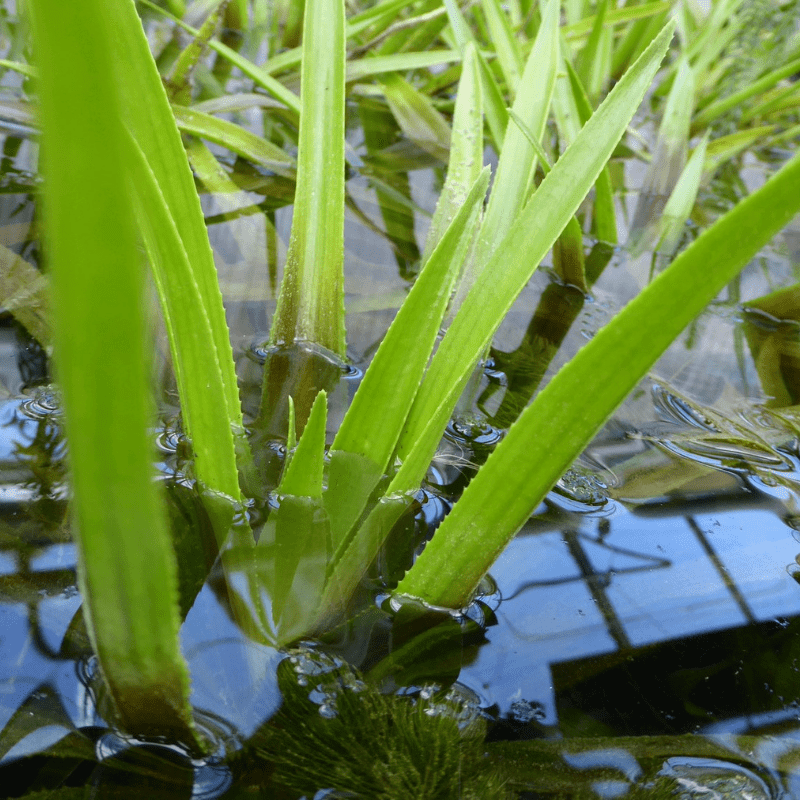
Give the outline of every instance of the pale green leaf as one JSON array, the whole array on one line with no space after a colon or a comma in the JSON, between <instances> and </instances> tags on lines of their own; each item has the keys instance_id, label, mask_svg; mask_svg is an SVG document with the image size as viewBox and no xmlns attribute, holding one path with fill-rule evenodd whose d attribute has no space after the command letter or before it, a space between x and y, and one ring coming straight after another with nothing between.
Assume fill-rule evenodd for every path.
<instances>
[{"instance_id":1,"label":"pale green leaf","mask_svg":"<svg viewBox=\"0 0 800 800\"><path fill-rule=\"evenodd\" d=\"M482 0L481 4L486 20L489 32L510 95L516 95L523 70L523 61L519 46L513 35L508 18L497 0Z\"/></svg>"},{"instance_id":2,"label":"pale green leaf","mask_svg":"<svg viewBox=\"0 0 800 800\"><path fill-rule=\"evenodd\" d=\"M331 447L331 478L326 500L331 518L334 547L339 548L345 536L362 512L372 489L386 469L435 343L454 280L472 241L488 180L488 167L481 174L419 276L385 336L348 410ZM339 490L347 484L345 478L334 480L342 453L358 456L375 467L372 486L365 483L360 496Z\"/></svg>"},{"instance_id":3,"label":"pale green leaf","mask_svg":"<svg viewBox=\"0 0 800 800\"><path fill-rule=\"evenodd\" d=\"M316 397L309 416L291 460L284 472L279 488L279 494L316 498L322 497L327 411L327 393L321 390Z\"/></svg>"},{"instance_id":4,"label":"pale green leaf","mask_svg":"<svg viewBox=\"0 0 800 800\"><path fill-rule=\"evenodd\" d=\"M660 239L657 247L658 251L664 254L671 255L676 248L695 203L702 179L709 134L707 131L692 154L664 208L660 221Z\"/></svg>"},{"instance_id":5,"label":"pale green leaf","mask_svg":"<svg viewBox=\"0 0 800 800\"><path fill-rule=\"evenodd\" d=\"M381 56L369 57L363 57L354 61L347 61L347 82L360 80L371 76L388 72L402 72L417 69L424 69L462 60L459 52L451 50L430 50L421 52L407 52Z\"/></svg>"},{"instance_id":6,"label":"pale green leaf","mask_svg":"<svg viewBox=\"0 0 800 800\"><path fill-rule=\"evenodd\" d=\"M448 160L451 133L449 125L444 118L434 107L430 100L399 75L391 74L380 77L386 99L398 124L407 137L421 148L443 162Z\"/></svg>"},{"instance_id":7,"label":"pale green leaf","mask_svg":"<svg viewBox=\"0 0 800 800\"><path fill-rule=\"evenodd\" d=\"M146 203L142 207L142 218L151 229L151 251L155 256L162 247L169 249L179 261L160 260L152 266L162 271L156 282L174 282L170 302L161 308L169 331L184 331L172 337L173 357L188 434L198 452L197 474L208 488L238 499L239 487L234 451L234 438L247 461L241 411L231 345L214 262L194 181L168 99L132 1L115 0L119 7L113 42L119 63L139 66L120 70L119 84L124 120L147 164L142 192L150 192L161 212L151 212ZM197 346L198 338L208 342L204 349ZM191 303L178 297L193 298Z\"/></svg>"},{"instance_id":8,"label":"pale green leaf","mask_svg":"<svg viewBox=\"0 0 800 800\"><path fill-rule=\"evenodd\" d=\"M692 121L693 130L701 129L706 126L720 116L737 107L756 95L768 90L784 79L791 76L800 71L800 59L795 59L789 63L776 68L739 90L711 104L701 111Z\"/></svg>"},{"instance_id":9,"label":"pale green leaf","mask_svg":"<svg viewBox=\"0 0 800 800\"><path fill-rule=\"evenodd\" d=\"M452 126L452 136L446 181L438 200L427 236L422 258L424 264L440 240L445 230L464 203L471 188L481 171L483 158L483 99L480 73L475 46L469 42L465 48L462 74L457 94Z\"/></svg>"},{"instance_id":10,"label":"pale green leaf","mask_svg":"<svg viewBox=\"0 0 800 800\"><path fill-rule=\"evenodd\" d=\"M344 304L343 293L345 160L344 155L345 37L343 0L310 0L306 4L303 35L303 61L301 95L303 108L300 124L296 191L291 233L281 290L270 336L272 344L290 344L296 340L305 340L322 346L343 358L345 354ZM323 39L325 47L318 46Z\"/></svg>"},{"instance_id":11,"label":"pale green leaf","mask_svg":"<svg viewBox=\"0 0 800 800\"><path fill-rule=\"evenodd\" d=\"M479 236L476 258L475 277L479 274L490 255L512 226L527 199L536 164L536 154L524 133L515 125L507 128L487 208ZM559 55L558 36L559 7L556 0L550 0L544 9L542 21L526 65L512 109L537 141L541 141L548 115L555 82Z\"/></svg>"},{"instance_id":12,"label":"pale green leaf","mask_svg":"<svg viewBox=\"0 0 800 800\"><path fill-rule=\"evenodd\" d=\"M283 175L294 176L294 161L288 154L272 143L258 136L236 124L188 107L173 105L173 111L179 130L222 146L250 161Z\"/></svg>"},{"instance_id":13,"label":"pale green leaf","mask_svg":"<svg viewBox=\"0 0 800 800\"><path fill-rule=\"evenodd\" d=\"M595 190L593 216L593 233L600 241L617 244L617 227L612 184L608 164L601 172L595 185ZM592 115L592 107L579 78L570 64L566 64L576 108L582 123L585 124Z\"/></svg>"}]
</instances>

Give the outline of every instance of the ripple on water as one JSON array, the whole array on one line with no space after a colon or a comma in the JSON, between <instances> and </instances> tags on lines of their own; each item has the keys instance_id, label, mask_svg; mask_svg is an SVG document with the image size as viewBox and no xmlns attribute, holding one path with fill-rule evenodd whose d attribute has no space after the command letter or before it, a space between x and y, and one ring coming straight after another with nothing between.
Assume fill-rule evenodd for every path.
<instances>
[{"instance_id":1,"label":"ripple on water","mask_svg":"<svg viewBox=\"0 0 800 800\"><path fill-rule=\"evenodd\" d=\"M62 403L59 390L53 384L45 386L37 387L32 397L24 400L19 404L19 411L24 415L32 419L37 420L47 419L61 414L61 407Z\"/></svg>"},{"instance_id":2,"label":"ripple on water","mask_svg":"<svg viewBox=\"0 0 800 800\"><path fill-rule=\"evenodd\" d=\"M178 746L138 740L122 736L114 732L109 732L100 736L96 743L95 754L101 768L95 772L91 782L101 791L104 786L117 786L127 773L158 774L160 784L172 785L181 796L189 796L194 800L212 800L222 796L231 787L233 779L231 771L222 761L229 749L227 726L219 720L201 719L197 717L198 727L201 733L211 745L212 755L202 758L196 758L189 752Z\"/></svg>"},{"instance_id":3,"label":"ripple on water","mask_svg":"<svg viewBox=\"0 0 800 800\"><path fill-rule=\"evenodd\" d=\"M673 784L673 796L678 800L773 800L776 796L763 779L750 770L740 765L716 759L683 757L674 757L666 761L658 776Z\"/></svg>"}]
</instances>

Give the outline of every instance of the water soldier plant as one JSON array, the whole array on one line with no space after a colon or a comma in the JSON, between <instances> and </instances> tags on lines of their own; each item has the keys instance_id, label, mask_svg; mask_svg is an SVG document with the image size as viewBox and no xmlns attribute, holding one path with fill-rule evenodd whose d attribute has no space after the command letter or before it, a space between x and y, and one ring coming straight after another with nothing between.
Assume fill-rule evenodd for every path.
<instances>
[{"instance_id":1,"label":"water soldier plant","mask_svg":"<svg viewBox=\"0 0 800 800\"><path fill-rule=\"evenodd\" d=\"M133 0L86 0L80 16L54 0L30 0L38 74L44 184L44 225L55 320L55 367L63 393L72 490L72 516L86 624L122 729L142 737L165 736L202 752L188 700L188 672L178 647L179 626L192 598L179 597L180 570L153 466L150 429L153 415L144 260L158 293L200 495L212 522L232 610L246 634L279 647L339 623L359 583L419 488L459 402L500 323L548 251L555 246L563 279L584 291L594 279L582 259L580 207L594 187L591 227L609 240L617 234L607 165L670 47L676 24L665 20L667 9L636 19L611 60L606 23L621 14L601 3L593 20L567 19L573 27L584 23L587 42L574 65L563 36L557 0L530 9L531 50L524 54L495 1L481 4L498 62L490 65L456 3L423 11L430 42L447 26L448 51L394 52L390 22L404 3L385 0L346 22L343 0L306 0L301 49L286 50L260 69L210 35L220 17L239 3L214 2L208 19L162 83ZM800 155L795 155L780 171L707 230L558 372L514 423L392 593L398 602L457 611L468 606L482 577L538 504L663 351L755 254L800 210ZM434 215L417 278L372 361L331 444L326 448L327 390L344 355L343 251L346 81L352 75L375 76L399 123L423 150L448 157L447 179ZM230 146L279 175L297 175L292 231L267 360L260 413L249 439L245 434L229 337L209 241L181 131ZM185 87L206 43L273 95L285 118L299 125L297 156L191 107ZM431 102L401 72L430 63L451 63L459 75L451 128ZM688 61L677 60L658 90L670 92L667 128L684 130L692 109L680 109L680 96L693 79ZM700 146L675 184L670 218L680 219L699 179ZM261 446L280 429L289 452L278 479L269 485ZM347 38L367 30L382 38L377 54L347 63ZM215 181L214 158L198 142L188 145L189 158L200 180ZM255 537L245 513L248 501L273 493L269 518ZM488 169L483 166L484 119L499 159L487 203ZM301 63L300 99L270 74ZM552 113L568 145L556 158L543 134ZM710 99L691 124L704 127L727 107ZM686 11L677 17L684 39L705 56ZM768 91L787 74L777 69L756 91ZM600 104L603 75L619 78ZM514 100L507 109L497 75ZM674 238L675 224L658 234Z\"/></svg>"}]
</instances>

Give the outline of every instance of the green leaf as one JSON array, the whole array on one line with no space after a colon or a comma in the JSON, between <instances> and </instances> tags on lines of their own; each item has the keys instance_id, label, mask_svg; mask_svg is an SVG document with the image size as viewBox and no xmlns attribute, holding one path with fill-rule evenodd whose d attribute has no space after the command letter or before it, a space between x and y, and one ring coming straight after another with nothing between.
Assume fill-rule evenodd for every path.
<instances>
[{"instance_id":1,"label":"green leaf","mask_svg":"<svg viewBox=\"0 0 800 800\"><path fill-rule=\"evenodd\" d=\"M462 12L455 0L444 0L450 27L458 46L463 54L468 43L472 43L476 50L483 87L484 102L487 122L495 143L496 150L500 152L508 122L508 115L505 102L496 81Z\"/></svg>"},{"instance_id":2,"label":"green leaf","mask_svg":"<svg viewBox=\"0 0 800 800\"><path fill-rule=\"evenodd\" d=\"M476 257L476 276L480 274L490 255L512 226L529 195L529 190L536 164L536 154L524 133L515 125L507 128L488 204L480 233ZM531 50L512 110L524 123L537 141L541 141L548 115L555 82L559 55L558 36L558 2L550 0L543 12L542 22Z\"/></svg>"},{"instance_id":3,"label":"green leaf","mask_svg":"<svg viewBox=\"0 0 800 800\"><path fill-rule=\"evenodd\" d=\"M439 242L445 230L464 203L471 188L481 172L483 156L483 97L477 52L473 44L469 42L465 48L462 73L457 94L452 126L451 144L446 181L438 200L428 233L422 258L423 265Z\"/></svg>"},{"instance_id":4,"label":"green leaf","mask_svg":"<svg viewBox=\"0 0 800 800\"><path fill-rule=\"evenodd\" d=\"M775 125L765 125L738 131L728 135L717 138L709 142L706 153L706 160L704 171L707 175L713 172L723 163L735 157L749 148L761 138L765 138L775 130Z\"/></svg>"},{"instance_id":5,"label":"green leaf","mask_svg":"<svg viewBox=\"0 0 800 800\"><path fill-rule=\"evenodd\" d=\"M329 520L320 498L285 495L281 498L279 508L272 512L262 532L258 547L254 551L256 557L269 548L273 559L263 568L272 570L272 580L265 583L271 602L271 611L279 642L289 642L308 631L317 612L325 581L327 565L331 549Z\"/></svg>"},{"instance_id":6,"label":"green leaf","mask_svg":"<svg viewBox=\"0 0 800 800\"><path fill-rule=\"evenodd\" d=\"M300 114L301 108L300 99L269 74L264 68L257 65L220 41L213 39L209 43L209 47L240 69L242 73L253 80L256 85L264 89L296 114ZM192 36L199 37L199 31L158 6L151 0L137 0L143 5L172 19L175 23ZM299 63L300 57L298 48L292 65Z\"/></svg>"},{"instance_id":7,"label":"green leaf","mask_svg":"<svg viewBox=\"0 0 800 800\"><path fill-rule=\"evenodd\" d=\"M693 130L701 129L732 109L742 105L746 101L758 94L766 91L782 80L800 71L800 59L795 59L789 63L772 70L762 77L739 90L708 106L691 121Z\"/></svg>"},{"instance_id":8,"label":"green leaf","mask_svg":"<svg viewBox=\"0 0 800 800\"><path fill-rule=\"evenodd\" d=\"M208 488L237 499L240 495L234 448L238 448L245 463L249 462L231 346L214 261L195 185L175 119L132 1L115 0L114 45L117 60L126 67L119 69L118 84L124 121L137 145L126 156L138 160L142 180L134 185L148 200L139 199L140 222L144 225L156 284L168 288L169 296L161 295L163 311L173 350L173 359L188 436L196 452L198 477Z\"/></svg>"},{"instance_id":9,"label":"green leaf","mask_svg":"<svg viewBox=\"0 0 800 800\"><path fill-rule=\"evenodd\" d=\"M191 100L191 91L189 83L191 75L204 53L209 42L215 33L220 20L221 12L229 0L213 0L206 20L197 34L181 52L175 62L167 81L170 97L173 102L185 104Z\"/></svg>"},{"instance_id":10,"label":"green leaf","mask_svg":"<svg viewBox=\"0 0 800 800\"><path fill-rule=\"evenodd\" d=\"M657 235L658 221L670 194L674 188L685 165L689 139L689 129L694 100L695 84L694 71L685 58L680 63L667 100L651 162L646 173L631 223L628 248L632 255L638 255L650 246Z\"/></svg>"},{"instance_id":11,"label":"green leaf","mask_svg":"<svg viewBox=\"0 0 800 800\"><path fill-rule=\"evenodd\" d=\"M401 53L382 56L366 57L347 63L347 81L357 81L371 76L389 72L402 72L417 69L425 69L443 64L461 61L461 55L456 50L430 50L429 51Z\"/></svg>"},{"instance_id":12,"label":"green leaf","mask_svg":"<svg viewBox=\"0 0 800 800\"><path fill-rule=\"evenodd\" d=\"M593 82L593 76L596 71L601 39L604 29L604 24L608 6L608 0L599 0L592 30L585 46L581 51L577 60L575 70L584 86L591 86Z\"/></svg>"},{"instance_id":13,"label":"green leaf","mask_svg":"<svg viewBox=\"0 0 800 800\"><path fill-rule=\"evenodd\" d=\"M320 600L331 550L330 523L323 502L323 475L327 411L327 394L319 391L298 444L285 470L279 487L280 505L270 515L261 533L258 545L253 554L256 558L268 548L273 553L273 562L267 565L254 564L254 569L271 598L273 619L279 641L289 641L307 630ZM290 403L289 425L294 426L293 403Z\"/></svg>"},{"instance_id":14,"label":"green leaf","mask_svg":"<svg viewBox=\"0 0 800 800\"><path fill-rule=\"evenodd\" d=\"M339 548L353 525L363 511L370 493L386 469L435 343L454 280L473 237L489 176L487 167L476 180L462 206L431 256L392 323L364 377L348 410L331 447L331 477L326 499L331 518L334 547ZM345 478L352 467L338 468L342 453L360 457L375 468L366 471L372 482L365 481L356 495ZM340 472L343 477L339 481L334 479Z\"/></svg>"},{"instance_id":15,"label":"green leaf","mask_svg":"<svg viewBox=\"0 0 800 800\"><path fill-rule=\"evenodd\" d=\"M671 10L672 6L670 0L655 0L654 2L644 3L636 5L626 6L608 12L606 16L606 24L611 25L616 25L635 20L651 17ZM589 34L593 28L595 21L595 15L590 15L577 22L568 24L564 30L568 39L580 38Z\"/></svg>"},{"instance_id":16,"label":"green leaf","mask_svg":"<svg viewBox=\"0 0 800 800\"><path fill-rule=\"evenodd\" d=\"M573 216L569 221L553 246L553 267L561 280L585 292L588 290L584 268L583 232L577 219Z\"/></svg>"},{"instance_id":17,"label":"green leaf","mask_svg":"<svg viewBox=\"0 0 800 800\"><path fill-rule=\"evenodd\" d=\"M421 148L443 162L447 162L450 144L450 128L446 121L434 107L430 100L399 75L381 75L380 80L388 103L400 127L407 137Z\"/></svg>"},{"instance_id":18,"label":"green leaf","mask_svg":"<svg viewBox=\"0 0 800 800\"><path fill-rule=\"evenodd\" d=\"M327 411L327 393L321 390L317 395L299 441L290 462L283 475L279 488L279 493L283 494L317 498L322 497ZM293 414L290 414L290 425L293 421Z\"/></svg>"},{"instance_id":19,"label":"green leaf","mask_svg":"<svg viewBox=\"0 0 800 800\"><path fill-rule=\"evenodd\" d=\"M675 250L695 203L702 179L709 135L707 131L692 154L664 208L663 212L660 218L660 237L657 247L658 251L664 254L671 255Z\"/></svg>"},{"instance_id":20,"label":"green leaf","mask_svg":"<svg viewBox=\"0 0 800 800\"><path fill-rule=\"evenodd\" d=\"M612 184L607 163L601 172L595 185L594 209L593 218L593 232L599 241L617 244L617 228ZM575 104L582 124L586 123L593 113L589 100L577 74L569 62L565 62L569 77Z\"/></svg>"},{"instance_id":21,"label":"green leaf","mask_svg":"<svg viewBox=\"0 0 800 800\"><path fill-rule=\"evenodd\" d=\"M34 0L31 5L39 64L43 139L46 241L53 283L57 364L64 400L73 492L73 514L80 561L79 575L88 627L123 726L138 735L160 734L199 745L192 727L187 669L179 651L176 568L163 505L153 478L153 444L148 432L153 415L144 306L144 274L137 248L131 183L136 179L122 118L126 93L120 89L129 72L147 69L140 51L127 52L131 59L120 57L120 38L144 36L132 2L128 0L87 0L78 15L70 5Z\"/></svg>"},{"instance_id":22,"label":"green leaf","mask_svg":"<svg viewBox=\"0 0 800 800\"><path fill-rule=\"evenodd\" d=\"M28 78L35 78L38 76L38 72L35 67L20 62L12 61L5 59L0 59L0 67L13 70Z\"/></svg>"},{"instance_id":23,"label":"green leaf","mask_svg":"<svg viewBox=\"0 0 800 800\"><path fill-rule=\"evenodd\" d=\"M494 332L535 269L574 213L610 156L650 83L667 48L674 27L669 24L615 87L542 182L477 280L434 356L398 443L398 454L404 463L392 482L392 490L403 492L416 488L426 471L450 416L476 362L490 342Z\"/></svg>"},{"instance_id":24,"label":"green leaf","mask_svg":"<svg viewBox=\"0 0 800 800\"><path fill-rule=\"evenodd\" d=\"M345 358L345 342L343 284L344 234L344 192L345 170L344 156L345 36L343 0L308 0L305 11L303 38L303 64L301 89L302 109L299 137L297 185L287 262L270 337L272 344L288 345L299 339L315 343ZM325 47L318 46L324 39Z\"/></svg>"},{"instance_id":25,"label":"green leaf","mask_svg":"<svg viewBox=\"0 0 800 800\"><path fill-rule=\"evenodd\" d=\"M236 124L190 108L174 105L172 108L179 130L222 146L250 161L265 167L281 175L294 176L294 160L277 146L256 135Z\"/></svg>"},{"instance_id":26,"label":"green leaf","mask_svg":"<svg viewBox=\"0 0 800 800\"><path fill-rule=\"evenodd\" d=\"M318 611L310 630L325 630L337 615L341 607L352 595L369 565L373 563L387 537L403 514L408 510L412 498L401 495L385 496L379 499L359 527L357 535L350 538L335 554Z\"/></svg>"},{"instance_id":27,"label":"green leaf","mask_svg":"<svg viewBox=\"0 0 800 800\"><path fill-rule=\"evenodd\" d=\"M523 61L518 44L513 35L509 21L505 13L501 8L498 0L482 0L481 4L488 26L489 32L509 93L514 96L517 92L523 68Z\"/></svg>"},{"instance_id":28,"label":"green leaf","mask_svg":"<svg viewBox=\"0 0 800 800\"><path fill-rule=\"evenodd\" d=\"M224 493L234 500L240 496L231 424L227 418L220 420L220 411L224 412L226 400L218 364L214 362L215 344L193 267L155 175L139 145L128 136L125 157L136 172L134 203L138 223L153 270L154 279L164 312L166 328L173 354L174 368L183 405L184 422L192 443L198 476L209 488ZM219 530L218 537L222 540L228 530ZM215 429L222 435L213 436Z\"/></svg>"},{"instance_id":29,"label":"green leaf","mask_svg":"<svg viewBox=\"0 0 800 800\"><path fill-rule=\"evenodd\" d=\"M467 603L478 581L562 473L589 442L603 423L680 332L800 209L800 152L761 187L710 227L564 367L529 406L475 477L397 590L435 605L457 608Z\"/></svg>"}]
</instances>

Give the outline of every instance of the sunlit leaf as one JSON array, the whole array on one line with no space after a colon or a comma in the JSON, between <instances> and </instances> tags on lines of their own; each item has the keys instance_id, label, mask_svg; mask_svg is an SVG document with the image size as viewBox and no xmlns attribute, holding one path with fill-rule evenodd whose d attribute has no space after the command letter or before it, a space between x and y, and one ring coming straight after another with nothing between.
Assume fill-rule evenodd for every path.
<instances>
[{"instance_id":1,"label":"sunlit leaf","mask_svg":"<svg viewBox=\"0 0 800 800\"><path fill-rule=\"evenodd\" d=\"M303 37L304 53L301 94L303 107L300 126L296 193L287 261L270 337L273 344L290 344L298 339L316 343L344 358L345 352L343 281L344 237L344 142L345 40L343 0L309 0L306 6ZM318 46L324 38L326 47Z\"/></svg>"},{"instance_id":2,"label":"sunlit leaf","mask_svg":"<svg viewBox=\"0 0 800 800\"><path fill-rule=\"evenodd\" d=\"M415 488L425 473L457 400L476 362L489 343L498 325L546 253L572 216L607 161L654 76L672 34L672 27L668 26L615 87L581 131L573 145L564 153L533 195L477 280L436 353L409 416L398 444L398 453L404 463L392 482L392 489L402 492Z\"/></svg>"},{"instance_id":3,"label":"sunlit leaf","mask_svg":"<svg viewBox=\"0 0 800 800\"><path fill-rule=\"evenodd\" d=\"M144 277L135 234L131 185L137 166L131 164L123 121L119 43L121 28L144 43L144 53L133 47L124 72L146 71L152 63L133 3L128 0L89 0L78 14L65 5L37 0L31 3L39 63L46 204L46 240L53 283L57 354L69 442L75 530L81 559L80 579L89 631L123 726L139 734L158 733L198 744L191 721L187 668L179 652L176 568L164 512L152 475L153 447L148 433L153 413L144 308L137 300L144 295Z\"/></svg>"},{"instance_id":4,"label":"sunlit leaf","mask_svg":"<svg viewBox=\"0 0 800 800\"><path fill-rule=\"evenodd\" d=\"M397 590L436 605L458 608L465 604L485 571L565 469L678 334L800 209L800 154L796 155L776 174L707 230L636 298L607 325L558 373L526 410L486 462L400 585ZM575 398L592 397L588 404Z\"/></svg>"}]
</instances>

